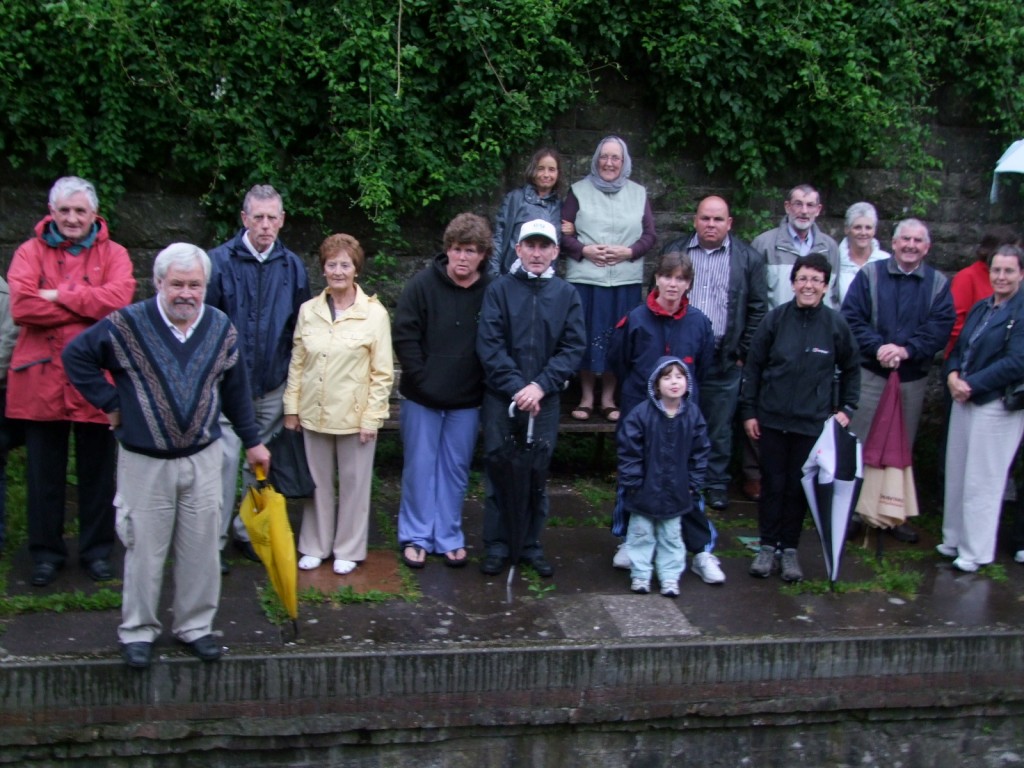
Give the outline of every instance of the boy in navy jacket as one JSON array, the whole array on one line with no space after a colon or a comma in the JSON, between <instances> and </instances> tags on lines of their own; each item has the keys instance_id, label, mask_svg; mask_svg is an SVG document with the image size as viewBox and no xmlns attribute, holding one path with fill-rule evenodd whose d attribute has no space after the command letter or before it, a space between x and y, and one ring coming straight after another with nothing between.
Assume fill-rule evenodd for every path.
<instances>
[{"instance_id":1,"label":"boy in navy jacket","mask_svg":"<svg viewBox=\"0 0 1024 768\"><path fill-rule=\"evenodd\" d=\"M674 598L679 594L678 581L685 567L685 551L681 534L681 519L702 504L698 492L704 481L710 448L705 421L698 408L689 402L690 373L684 362L675 357L662 357L648 379L648 399L633 409L618 432L619 480L625 492L624 507L629 516L626 544L631 560L631 590L639 594L649 593L653 562L663 595Z\"/></svg>"}]
</instances>

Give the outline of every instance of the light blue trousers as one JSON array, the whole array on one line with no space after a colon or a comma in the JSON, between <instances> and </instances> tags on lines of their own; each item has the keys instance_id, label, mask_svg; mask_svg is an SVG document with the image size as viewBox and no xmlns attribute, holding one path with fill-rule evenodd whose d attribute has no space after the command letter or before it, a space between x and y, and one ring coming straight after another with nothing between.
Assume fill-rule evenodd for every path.
<instances>
[{"instance_id":1,"label":"light blue trousers","mask_svg":"<svg viewBox=\"0 0 1024 768\"><path fill-rule=\"evenodd\" d=\"M680 518L656 519L633 513L630 517L626 541L626 546L632 563L631 578L636 579L651 580L652 562L656 570L659 582L663 585L678 580L685 569L685 551L681 534Z\"/></svg>"},{"instance_id":2,"label":"light blue trousers","mask_svg":"<svg viewBox=\"0 0 1024 768\"><path fill-rule=\"evenodd\" d=\"M469 470L477 437L479 418L479 408L444 410L429 408L405 399L401 406L401 432L404 458L398 524L398 537L400 546L417 545L429 552L440 554L464 547L462 525L462 508L468 484Z\"/></svg>"}]
</instances>

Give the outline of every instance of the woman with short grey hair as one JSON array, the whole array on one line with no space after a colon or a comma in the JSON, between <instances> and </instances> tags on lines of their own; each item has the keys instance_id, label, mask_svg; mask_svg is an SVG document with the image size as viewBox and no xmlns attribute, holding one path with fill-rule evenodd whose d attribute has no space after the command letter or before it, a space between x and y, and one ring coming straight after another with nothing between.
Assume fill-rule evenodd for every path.
<instances>
[{"instance_id":1,"label":"woman with short grey hair","mask_svg":"<svg viewBox=\"0 0 1024 768\"><path fill-rule=\"evenodd\" d=\"M847 209L845 217L845 236L839 245L840 255L840 263L838 280L840 300L844 298L858 271L868 262L889 258L890 254L880 249L878 241L875 237L877 231L878 217L875 207L869 202L856 202Z\"/></svg>"}]
</instances>

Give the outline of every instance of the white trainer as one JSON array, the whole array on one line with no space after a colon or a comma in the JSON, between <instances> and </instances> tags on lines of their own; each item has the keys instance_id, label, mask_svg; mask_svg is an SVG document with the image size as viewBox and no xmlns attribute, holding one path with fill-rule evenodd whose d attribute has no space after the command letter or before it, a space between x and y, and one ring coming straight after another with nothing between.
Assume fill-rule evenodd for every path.
<instances>
[{"instance_id":1,"label":"white trainer","mask_svg":"<svg viewBox=\"0 0 1024 768\"><path fill-rule=\"evenodd\" d=\"M1014 556L1015 562L1024 564L1024 549L1017 551Z\"/></svg>"},{"instance_id":2,"label":"white trainer","mask_svg":"<svg viewBox=\"0 0 1024 768\"><path fill-rule=\"evenodd\" d=\"M628 551L624 542L619 544L613 559L613 567L617 569L630 570L632 567L632 563Z\"/></svg>"},{"instance_id":3,"label":"white trainer","mask_svg":"<svg viewBox=\"0 0 1024 768\"><path fill-rule=\"evenodd\" d=\"M635 578L631 580L631 592L638 594L648 594L650 591L650 580Z\"/></svg>"},{"instance_id":4,"label":"white trainer","mask_svg":"<svg viewBox=\"0 0 1024 768\"><path fill-rule=\"evenodd\" d=\"M344 575L350 573L356 568L357 564L356 562L342 559L337 559L334 561L333 568L334 572L339 575Z\"/></svg>"},{"instance_id":5,"label":"white trainer","mask_svg":"<svg viewBox=\"0 0 1024 768\"><path fill-rule=\"evenodd\" d=\"M980 566L977 563L958 557L952 563L954 568L967 573L974 573L978 571Z\"/></svg>"},{"instance_id":6,"label":"white trainer","mask_svg":"<svg viewBox=\"0 0 1024 768\"><path fill-rule=\"evenodd\" d=\"M306 555L301 557L298 563L298 568L302 570L315 570L321 565L322 561L320 558Z\"/></svg>"},{"instance_id":7,"label":"white trainer","mask_svg":"<svg viewBox=\"0 0 1024 768\"><path fill-rule=\"evenodd\" d=\"M707 552L701 552L694 557L691 567L694 573L700 577L705 583L712 584L721 584L726 581L726 577L720 566L720 561L714 554Z\"/></svg>"},{"instance_id":8,"label":"white trainer","mask_svg":"<svg viewBox=\"0 0 1024 768\"><path fill-rule=\"evenodd\" d=\"M942 543L936 545L936 551L941 555L946 557L955 558L958 556L958 551L956 547Z\"/></svg>"}]
</instances>

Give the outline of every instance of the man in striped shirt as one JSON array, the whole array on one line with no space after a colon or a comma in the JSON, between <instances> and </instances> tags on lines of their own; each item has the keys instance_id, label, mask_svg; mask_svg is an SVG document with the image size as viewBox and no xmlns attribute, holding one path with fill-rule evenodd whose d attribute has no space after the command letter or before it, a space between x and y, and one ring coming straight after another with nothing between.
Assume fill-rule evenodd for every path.
<instances>
[{"instance_id":1,"label":"man in striped shirt","mask_svg":"<svg viewBox=\"0 0 1024 768\"><path fill-rule=\"evenodd\" d=\"M733 422L738 399L742 368L752 335L767 310L765 267L764 257L730 233L732 222L728 204L722 197L710 196L701 201L694 217L694 232L667 245L665 251L686 251L694 264L694 280L689 296L690 303L710 318L715 338L715 356L701 385L700 407L707 423L711 448L704 492L707 504L715 510L724 510L728 505L729 466L732 454Z\"/></svg>"}]
</instances>

